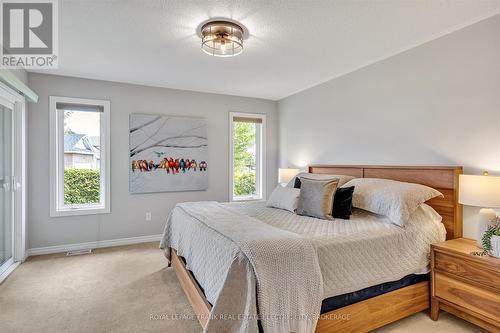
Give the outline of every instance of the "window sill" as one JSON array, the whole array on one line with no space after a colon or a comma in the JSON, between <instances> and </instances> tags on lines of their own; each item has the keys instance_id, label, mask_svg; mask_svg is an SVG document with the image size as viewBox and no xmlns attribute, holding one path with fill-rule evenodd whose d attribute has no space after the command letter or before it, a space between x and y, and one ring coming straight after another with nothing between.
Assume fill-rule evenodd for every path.
<instances>
[{"instance_id":1,"label":"window sill","mask_svg":"<svg viewBox=\"0 0 500 333\"><path fill-rule=\"evenodd\" d=\"M106 214L110 213L110 209L105 207L99 206L101 207L72 208L58 209L60 210L51 211L50 216L51 217L77 216L86 215Z\"/></svg>"},{"instance_id":2,"label":"window sill","mask_svg":"<svg viewBox=\"0 0 500 333\"><path fill-rule=\"evenodd\" d=\"M254 201L252 202L261 201L265 201L265 199L261 197L238 197L236 198L232 198L231 201L234 202L245 202Z\"/></svg>"}]
</instances>

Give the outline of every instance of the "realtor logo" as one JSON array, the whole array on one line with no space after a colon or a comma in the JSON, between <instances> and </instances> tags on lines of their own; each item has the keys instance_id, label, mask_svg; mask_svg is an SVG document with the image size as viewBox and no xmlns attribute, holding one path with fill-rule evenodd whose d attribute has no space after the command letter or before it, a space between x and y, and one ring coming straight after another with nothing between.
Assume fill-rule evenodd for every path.
<instances>
[{"instance_id":1,"label":"realtor logo","mask_svg":"<svg viewBox=\"0 0 500 333\"><path fill-rule=\"evenodd\" d=\"M57 68L58 33L57 16L57 0L22 1L8 0L0 0L2 24L0 25L1 31L2 52L1 64L7 68L33 68L44 69Z\"/></svg>"}]
</instances>

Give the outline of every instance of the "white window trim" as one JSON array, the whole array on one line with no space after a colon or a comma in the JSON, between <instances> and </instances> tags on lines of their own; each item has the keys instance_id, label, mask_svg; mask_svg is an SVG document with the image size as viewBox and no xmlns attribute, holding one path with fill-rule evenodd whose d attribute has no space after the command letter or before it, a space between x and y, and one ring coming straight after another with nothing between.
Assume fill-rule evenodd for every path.
<instances>
[{"instance_id":1,"label":"white window trim","mask_svg":"<svg viewBox=\"0 0 500 333\"><path fill-rule=\"evenodd\" d=\"M229 115L229 199L231 202L252 201L266 200L266 153L266 114L254 113L230 112ZM261 194L257 196L240 197L236 198L233 195L234 178L233 167L233 159L234 149L233 144L234 124L233 119L236 117L258 118L262 120L262 126L260 127L261 135L257 138L257 154L256 163L258 167L256 176L257 182L257 192Z\"/></svg>"},{"instance_id":2,"label":"white window trim","mask_svg":"<svg viewBox=\"0 0 500 333\"><path fill-rule=\"evenodd\" d=\"M50 132L50 153L49 157L50 163L50 216L53 217L101 214L110 213L110 106L110 101L64 97L49 96ZM76 205L69 207L60 206L64 199L64 194L63 190L64 182L64 156L63 113L57 113L56 106L57 103L64 103L86 105L99 106L103 106L103 112L101 118L101 151L100 168L102 176L100 180L101 198L101 204L91 205Z\"/></svg>"}]
</instances>

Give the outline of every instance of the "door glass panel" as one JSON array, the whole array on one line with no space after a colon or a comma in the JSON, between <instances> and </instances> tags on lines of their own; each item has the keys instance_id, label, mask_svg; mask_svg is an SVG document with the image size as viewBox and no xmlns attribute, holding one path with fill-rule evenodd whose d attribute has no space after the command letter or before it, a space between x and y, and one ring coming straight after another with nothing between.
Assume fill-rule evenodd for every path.
<instances>
[{"instance_id":1,"label":"door glass panel","mask_svg":"<svg viewBox=\"0 0 500 333\"><path fill-rule=\"evenodd\" d=\"M12 257L12 250L13 246L12 241L12 193L11 189L12 175L12 110L0 105L0 266Z\"/></svg>"}]
</instances>

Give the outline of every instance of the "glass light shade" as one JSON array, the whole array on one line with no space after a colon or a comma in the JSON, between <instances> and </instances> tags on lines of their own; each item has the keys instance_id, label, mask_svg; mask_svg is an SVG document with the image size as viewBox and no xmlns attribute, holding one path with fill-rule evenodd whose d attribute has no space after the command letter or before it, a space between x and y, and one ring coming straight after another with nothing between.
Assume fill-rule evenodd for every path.
<instances>
[{"instance_id":1,"label":"glass light shade","mask_svg":"<svg viewBox=\"0 0 500 333\"><path fill-rule=\"evenodd\" d=\"M211 21L201 27L202 45L202 50L209 55L220 57L231 57L240 54L243 50L243 31L242 27L235 23L227 21Z\"/></svg>"},{"instance_id":2,"label":"glass light shade","mask_svg":"<svg viewBox=\"0 0 500 333\"><path fill-rule=\"evenodd\" d=\"M459 203L466 205L488 208L500 208L500 177L491 176L469 175L459 175Z\"/></svg>"},{"instance_id":3,"label":"glass light shade","mask_svg":"<svg viewBox=\"0 0 500 333\"><path fill-rule=\"evenodd\" d=\"M300 170L299 169L287 168L279 168L279 174L278 179L279 177L279 183L288 183L294 177L298 174Z\"/></svg>"}]
</instances>

